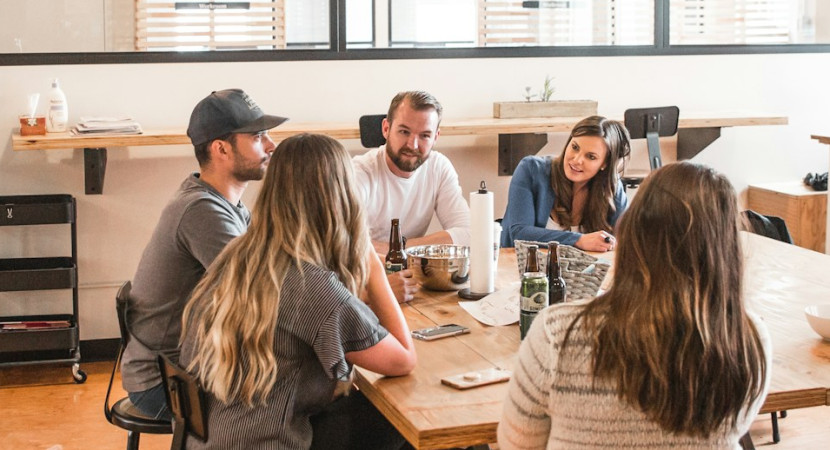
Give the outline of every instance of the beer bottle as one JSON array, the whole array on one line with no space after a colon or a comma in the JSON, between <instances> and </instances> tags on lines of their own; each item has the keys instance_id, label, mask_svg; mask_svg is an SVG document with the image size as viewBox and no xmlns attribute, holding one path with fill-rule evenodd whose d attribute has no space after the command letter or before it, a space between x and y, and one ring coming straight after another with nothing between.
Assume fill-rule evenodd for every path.
<instances>
[{"instance_id":1,"label":"beer bottle","mask_svg":"<svg viewBox=\"0 0 830 450\"><path fill-rule=\"evenodd\" d=\"M385 263L386 273L388 274L402 270L407 268L407 256L404 250L403 238L400 231L399 219L395 218L391 220L391 227L389 245L389 249L385 259Z\"/></svg>"},{"instance_id":2,"label":"beer bottle","mask_svg":"<svg viewBox=\"0 0 830 450\"><path fill-rule=\"evenodd\" d=\"M548 288L548 296L549 304L551 305L564 302L566 295L566 287L565 282L561 275L561 268L559 262L557 249L558 249L558 242L553 241L549 243L549 248L547 268Z\"/></svg>"},{"instance_id":3,"label":"beer bottle","mask_svg":"<svg viewBox=\"0 0 830 450\"><path fill-rule=\"evenodd\" d=\"M527 245L527 257L525 266L524 271L525 273L530 272L540 272L538 260L538 245Z\"/></svg>"},{"instance_id":4,"label":"beer bottle","mask_svg":"<svg viewBox=\"0 0 830 450\"><path fill-rule=\"evenodd\" d=\"M524 339L528 332L533 321L539 312L548 306L548 286L546 274L542 272L527 272L522 275L520 298L520 339Z\"/></svg>"}]
</instances>

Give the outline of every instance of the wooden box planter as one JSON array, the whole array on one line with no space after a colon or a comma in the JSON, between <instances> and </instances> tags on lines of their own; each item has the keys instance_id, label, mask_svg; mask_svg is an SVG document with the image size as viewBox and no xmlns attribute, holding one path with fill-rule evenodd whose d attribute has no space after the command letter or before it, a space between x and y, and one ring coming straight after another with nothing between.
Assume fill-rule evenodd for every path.
<instances>
[{"instance_id":1,"label":"wooden box planter","mask_svg":"<svg viewBox=\"0 0 830 450\"><path fill-rule=\"evenodd\" d=\"M539 101L501 102L494 102L493 118L515 118L538 117L585 117L597 114L597 108L598 102L591 100L559 100L543 102Z\"/></svg>"}]
</instances>

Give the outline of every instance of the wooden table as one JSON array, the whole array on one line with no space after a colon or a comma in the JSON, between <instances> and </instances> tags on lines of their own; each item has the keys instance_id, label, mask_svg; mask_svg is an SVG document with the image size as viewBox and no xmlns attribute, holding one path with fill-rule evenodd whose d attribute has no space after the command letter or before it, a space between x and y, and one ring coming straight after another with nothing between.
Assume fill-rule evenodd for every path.
<instances>
[{"instance_id":1,"label":"wooden table","mask_svg":"<svg viewBox=\"0 0 830 450\"><path fill-rule=\"evenodd\" d=\"M429 342L415 341L419 360L416 370L406 377L388 378L358 368L356 384L399 430L414 447L426 449L468 446L495 442L497 426L507 389L506 383L459 391L441 384L440 379L447 376L492 367L513 368L520 340L518 326L490 327L482 325L460 308L456 294L421 291L414 301L404 306L404 313L412 329L448 323L458 323L472 328L470 334ZM749 305L763 317L771 333L774 347L771 390L761 412L830 405L830 343L824 341L810 329L804 316L804 306L830 301L830 279L826 273L830 263L830 256L745 233L747 260L747 300ZM512 249L501 249L497 286L519 280L515 254Z\"/></svg>"},{"instance_id":2,"label":"wooden table","mask_svg":"<svg viewBox=\"0 0 830 450\"><path fill-rule=\"evenodd\" d=\"M74 136L69 133L56 133L39 136L21 136L17 130L12 135L12 146L15 151L83 148L85 165L85 193L90 194L102 194L108 147L125 147L171 145L189 145L190 141L183 128L168 129L146 129L142 135ZM548 118L497 119L493 118L446 119L441 122L441 134L445 136L499 135L499 175L510 175L522 157L537 153L547 141L547 133L560 132L569 132L580 118L569 117ZM769 125L784 125L789 122L786 116L763 116L741 113L701 115L684 114L679 122L677 159L690 159L720 136L721 127ZM288 122L269 131L269 135L276 141L304 132L325 134L337 139L359 139L358 120L352 122Z\"/></svg>"}]
</instances>

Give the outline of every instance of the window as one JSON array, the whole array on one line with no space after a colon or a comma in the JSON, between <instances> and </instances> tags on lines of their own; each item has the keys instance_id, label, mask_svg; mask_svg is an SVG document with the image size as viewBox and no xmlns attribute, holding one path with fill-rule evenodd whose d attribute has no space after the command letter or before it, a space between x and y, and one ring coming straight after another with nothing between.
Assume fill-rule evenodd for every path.
<instances>
[{"instance_id":1,"label":"window","mask_svg":"<svg viewBox=\"0 0 830 450\"><path fill-rule=\"evenodd\" d=\"M670 0L670 45L716 45L733 44L742 45L765 44L789 44L830 42L830 2L811 0ZM816 22L821 22L826 33L817 35Z\"/></svg>"},{"instance_id":2,"label":"window","mask_svg":"<svg viewBox=\"0 0 830 450\"><path fill-rule=\"evenodd\" d=\"M516 45L561 46L649 45L653 44L654 16L654 0L600 0L540 1L536 2L480 0L482 11L479 33L480 39L479 45L486 46Z\"/></svg>"},{"instance_id":3,"label":"window","mask_svg":"<svg viewBox=\"0 0 830 450\"><path fill-rule=\"evenodd\" d=\"M390 43L392 47L439 46L474 46L476 39L476 0L390 0Z\"/></svg>"},{"instance_id":4,"label":"window","mask_svg":"<svg viewBox=\"0 0 830 450\"><path fill-rule=\"evenodd\" d=\"M329 31L330 20L329 15L329 0L284 0L286 12L286 39L288 48L317 48L328 49L330 40Z\"/></svg>"},{"instance_id":5,"label":"window","mask_svg":"<svg viewBox=\"0 0 830 450\"><path fill-rule=\"evenodd\" d=\"M285 49L285 12L282 0L251 2L234 1L212 2L187 1L173 2L162 0L138 0L136 4L136 50L169 50L184 51L188 50L247 49Z\"/></svg>"},{"instance_id":6,"label":"window","mask_svg":"<svg viewBox=\"0 0 830 450\"><path fill-rule=\"evenodd\" d=\"M478 0L390 0L391 46L396 47L444 46L448 47L551 46L631 45L652 45L654 33L654 0L576 0L554 1Z\"/></svg>"},{"instance_id":7,"label":"window","mask_svg":"<svg viewBox=\"0 0 830 450\"><path fill-rule=\"evenodd\" d=\"M734 53L830 52L830 1L826 0L309 0L29 0L23 2L0 1L0 65L155 62L254 61L326 59L363 59L639 55Z\"/></svg>"}]
</instances>

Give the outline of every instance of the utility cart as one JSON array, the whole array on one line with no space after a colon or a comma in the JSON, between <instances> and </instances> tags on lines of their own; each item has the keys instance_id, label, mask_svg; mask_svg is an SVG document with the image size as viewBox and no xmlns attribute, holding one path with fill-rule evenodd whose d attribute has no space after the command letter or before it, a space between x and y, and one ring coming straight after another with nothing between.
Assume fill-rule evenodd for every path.
<instances>
[{"instance_id":1,"label":"utility cart","mask_svg":"<svg viewBox=\"0 0 830 450\"><path fill-rule=\"evenodd\" d=\"M73 378L78 383L83 383L88 376L80 368L78 309L77 241L76 230L76 201L70 194L0 196L0 227L42 225L69 227L71 242L71 252L70 256L0 258L0 341L0 366L9 366L54 363L71 363ZM66 290L72 294L71 313L68 305L61 314L7 315L11 307L3 302L25 301L14 297L15 291ZM38 228L31 230L37 235Z\"/></svg>"}]
</instances>

